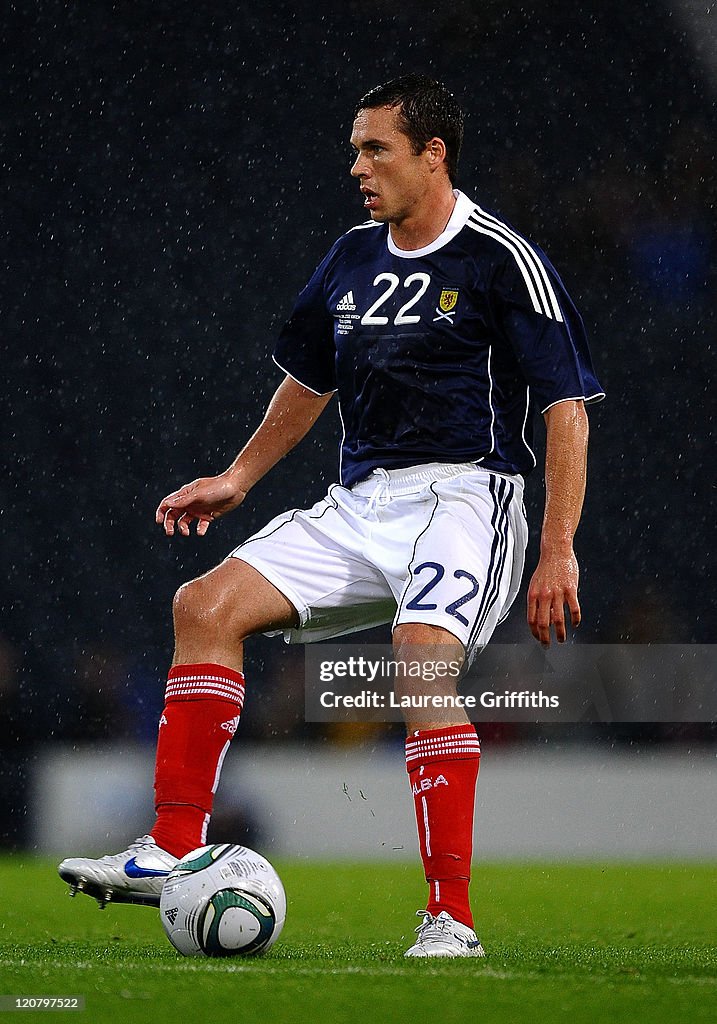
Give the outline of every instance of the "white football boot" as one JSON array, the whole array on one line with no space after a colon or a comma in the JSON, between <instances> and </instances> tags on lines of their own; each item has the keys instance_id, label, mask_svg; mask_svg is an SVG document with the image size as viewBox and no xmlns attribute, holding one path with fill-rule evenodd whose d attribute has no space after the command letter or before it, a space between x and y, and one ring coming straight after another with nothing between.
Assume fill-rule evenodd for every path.
<instances>
[{"instance_id":1,"label":"white football boot","mask_svg":"<svg viewBox=\"0 0 717 1024\"><path fill-rule=\"evenodd\" d=\"M158 906L164 881L179 859L156 845L151 834L138 839L126 850L116 855L106 855L98 859L72 858L64 860L58 867L59 876L70 885L70 896L82 892L96 899L103 910L108 902Z\"/></svg>"},{"instance_id":2,"label":"white football boot","mask_svg":"<svg viewBox=\"0 0 717 1024\"><path fill-rule=\"evenodd\" d=\"M453 919L446 911L442 911L435 917L423 909L416 914L423 917L423 923L416 928L417 940L405 953L404 957L485 957L485 952L474 930Z\"/></svg>"}]
</instances>

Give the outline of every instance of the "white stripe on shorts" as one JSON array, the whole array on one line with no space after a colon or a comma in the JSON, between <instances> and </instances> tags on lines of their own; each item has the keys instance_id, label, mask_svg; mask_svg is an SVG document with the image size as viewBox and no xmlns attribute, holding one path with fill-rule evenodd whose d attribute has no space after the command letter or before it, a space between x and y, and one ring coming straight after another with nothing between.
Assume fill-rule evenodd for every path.
<instances>
[{"instance_id":1,"label":"white stripe on shorts","mask_svg":"<svg viewBox=\"0 0 717 1024\"><path fill-rule=\"evenodd\" d=\"M489 489L494 501L494 511L491 522L495 530L485 588L477 614L475 623L471 631L467 647L470 649L481 631L499 595L501 579L506 566L506 557L508 544L509 510L514 491L513 485L505 479L492 475Z\"/></svg>"}]
</instances>

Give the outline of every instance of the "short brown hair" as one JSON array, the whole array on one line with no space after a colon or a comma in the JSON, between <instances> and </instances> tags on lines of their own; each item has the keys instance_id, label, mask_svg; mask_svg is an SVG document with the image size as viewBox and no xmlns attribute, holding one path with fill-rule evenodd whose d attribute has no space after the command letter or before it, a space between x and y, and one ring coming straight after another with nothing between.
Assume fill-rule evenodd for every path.
<instances>
[{"instance_id":1,"label":"short brown hair","mask_svg":"<svg viewBox=\"0 0 717 1024\"><path fill-rule=\"evenodd\" d=\"M446 145L446 167L451 183L455 185L458 161L463 139L464 115L451 92L442 84L426 76L418 74L407 74L373 88L362 97L356 108L354 116L363 109L373 109L384 106L400 108L400 125L403 132L409 139L416 154L420 154L432 138L440 137Z\"/></svg>"}]
</instances>

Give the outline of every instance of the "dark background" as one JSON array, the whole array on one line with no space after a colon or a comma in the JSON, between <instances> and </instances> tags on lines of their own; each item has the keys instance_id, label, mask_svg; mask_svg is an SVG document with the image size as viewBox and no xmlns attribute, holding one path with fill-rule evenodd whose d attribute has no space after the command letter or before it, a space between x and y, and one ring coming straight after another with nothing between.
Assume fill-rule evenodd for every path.
<instances>
[{"instance_id":1,"label":"dark background","mask_svg":"<svg viewBox=\"0 0 717 1024\"><path fill-rule=\"evenodd\" d=\"M668 3L589 0L585 3L395 3L355 0L336 8L304 3L188 5L164 2L117 4L7 4L2 20L2 225L3 447L1 555L4 585L0 656L5 804L16 809L34 740L153 739L171 648L171 597L179 583L208 569L249 533L285 507L313 502L335 475L338 421L332 406L312 436L253 491L244 508L203 539L168 541L152 521L161 496L194 477L224 469L257 422L281 375L269 359L277 329L312 269L337 235L365 218L355 184L348 176L351 114L365 89L406 70L428 72L452 87L468 113L460 186L547 249L584 315L607 401L592 410L589 493L576 547L582 566L583 642L713 642L715 623L713 520L714 384L714 86ZM297 653L259 638L250 650L246 733L260 736L300 731L303 706ZM542 479L539 470L528 481L534 547L542 509ZM520 598L501 639L528 638Z\"/></svg>"}]
</instances>

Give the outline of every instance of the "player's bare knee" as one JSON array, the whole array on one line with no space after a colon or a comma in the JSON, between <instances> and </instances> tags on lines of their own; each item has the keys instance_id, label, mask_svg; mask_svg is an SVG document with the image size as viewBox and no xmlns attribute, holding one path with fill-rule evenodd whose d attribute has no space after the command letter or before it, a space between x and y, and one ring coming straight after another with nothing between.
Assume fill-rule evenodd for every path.
<instances>
[{"instance_id":1,"label":"player's bare knee","mask_svg":"<svg viewBox=\"0 0 717 1024\"><path fill-rule=\"evenodd\" d=\"M181 585L174 596L172 609L175 627L175 631L179 631L184 627L195 621L199 616L200 611L197 590L194 580Z\"/></svg>"},{"instance_id":2,"label":"player's bare knee","mask_svg":"<svg viewBox=\"0 0 717 1024\"><path fill-rule=\"evenodd\" d=\"M405 623L397 626L393 633L393 648L394 658L401 660L411 659L421 661L456 661L462 666L465 659L465 651L462 643L456 636L441 627L422 623Z\"/></svg>"},{"instance_id":3,"label":"player's bare knee","mask_svg":"<svg viewBox=\"0 0 717 1024\"><path fill-rule=\"evenodd\" d=\"M173 610L175 630L178 634L184 631L199 627L204 631L214 628L221 630L227 627L227 620L234 615L233 600L205 576L183 584L176 592L173 603Z\"/></svg>"},{"instance_id":4,"label":"player's bare knee","mask_svg":"<svg viewBox=\"0 0 717 1024\"><path fill-rule=\"evenodd\" d=\"M394 658L398 666L394 689L398 701L405 697L455 694L457 683L463 669L465 658L463 646L452 634L438 627L419 624L407 624L394 630Z\"/></svg>"}]
</instances>

